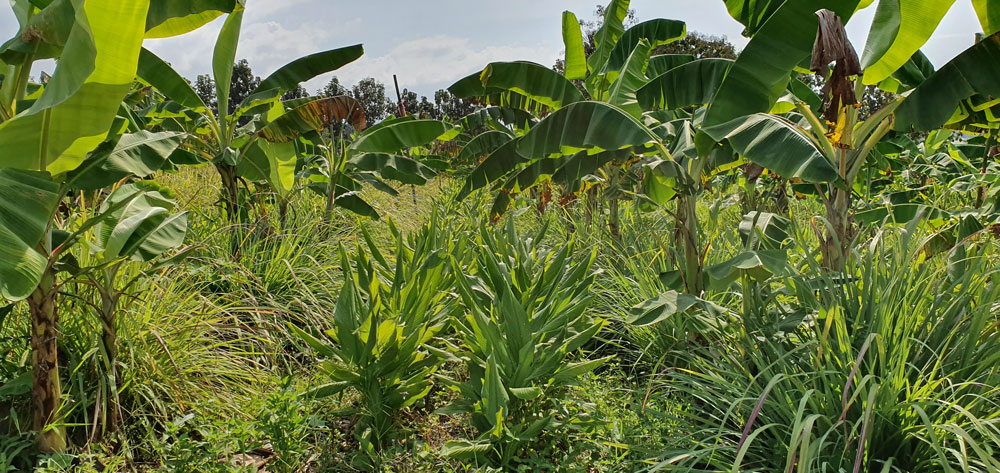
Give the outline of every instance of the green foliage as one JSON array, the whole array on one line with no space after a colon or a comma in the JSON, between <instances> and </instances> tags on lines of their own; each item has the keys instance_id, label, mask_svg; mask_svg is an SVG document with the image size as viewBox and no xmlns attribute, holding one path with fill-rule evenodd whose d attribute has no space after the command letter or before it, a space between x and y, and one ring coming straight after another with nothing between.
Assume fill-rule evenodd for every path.
<instances>
[{"instance_id":1,"label":"green foliage","mask_svg":"<svg viewBox=\"0 0 1000 473\"><path fill-rule=\"evenodd\" d=\"M332 315L333 328L325 333L331 340L316 337L294 326L290 328L323 358L320 368L330 379L330 383L316 387L312 392L321 397L333 396L350 389L361 397L360 407L354 414L361 416L354 432L364 452L373 459L393 439L398 437L396 417L399 411L412 405L427 395L431 388L432 376L448 356L438 336L448 326L456 308L446 291L453 276L446 258L439 230L433 220L411 241L396 233L396 260L391 264L368 238L370 256L359 246L352 262L345 251L341 249L341 260L345 273L345 281Z\"/></svg>"},{"instance_id":2,"label":"green foliage","mask_svg":"<svg viewBox=\"0 0 1000 473\"><path fill-rule=\"evenodd\" d=\"M468 367L469 381L447 383L461 394L462 400L448 408L448 412L463 412L471 415L470 422L481 435L473 442L454 442L445 447L449 456L484 458L504 467L516 463L524 448L542 438L547 430L565 428L576 421L558 415L565 388L576 383L579 377L601 366L608 358L572 361L577 351L600 331L605 323L584 313L592 299L587 290L593 285L594 274L590 271L596 255L575 264L568 263L574 245L566 244L558 251L546 249L539 244L545 237L545 227L531 238L520 238L510 220L503 232L480 231L482 249L473 275L458 278L457 287L469 314L456 325L466 351L461 356Z\"/></svg>"}]
</instances>

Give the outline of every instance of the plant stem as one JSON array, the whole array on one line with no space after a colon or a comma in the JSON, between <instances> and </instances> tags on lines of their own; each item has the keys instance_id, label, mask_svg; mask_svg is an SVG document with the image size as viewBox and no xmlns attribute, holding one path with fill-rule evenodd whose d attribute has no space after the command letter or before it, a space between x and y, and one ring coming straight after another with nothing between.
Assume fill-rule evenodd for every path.
<instances>
[{"instance_id":1,"label":"plant stem","mask_svg":"<svg viewBox=\"0 0 1000 473\"><path fill-rule=\"evenodd\" d=\"M63 451L67 448L65 430L62 426L55 425L58 421L57 415L61 404L61 390L58 360L58 343L56 326L58 322L56 273L49 264L38 286L28 299L30 313L32 320L32 334L31 338L33 377L32 393L33 413L33 428L38 434L38 447L42 453L55 453ZM46 233L38 248L42 254L48 256L51 252L51 230Z\"/></svg>"}]
</instances>

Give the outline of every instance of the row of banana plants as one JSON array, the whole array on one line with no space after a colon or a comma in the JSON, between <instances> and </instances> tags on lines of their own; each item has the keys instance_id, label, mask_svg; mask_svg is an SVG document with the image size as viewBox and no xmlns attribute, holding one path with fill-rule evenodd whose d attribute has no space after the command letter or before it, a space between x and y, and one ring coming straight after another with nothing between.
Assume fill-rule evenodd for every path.
<instances>
[{"instance_id":1,"label":"row of banana plants","mask_svg":"<svg viewBox=\"0 0 1000 473\"><path fill-rule=\"evenodd\" d=\"M493 112L490 130L469 141L461 154L480 161L458 197L488 186L496 193L493 216L501 215L521 191L558 186L569 196L599 188L609 203L610 232L617 235L619 199L628 198L647 210L662 209L675 220L673 252L675 288L699 297L712 288L716 268L705 268L710 244L704 241L696 202L719 177L748 170L746 178L755 180L762 172L792 182L797 195L815 195L825 206L827 215L813 219L825 268L842 271L857 231L858 211L874 203L857 201L870 190L859 177L894 173L884 153L899 155L899 144L914 132L932 132L947 142L951 134L940 130L958 131L961 138L947 146L982 156L985 175L998 127L997 108L1000 44L1000 25L988 2L973 2L984 32L974 45L937 71L920 51L953 2L881 0L862 58L858 57L843 25L874 1L844 1L772 2L726 1L730 14L745 26L749 43L736 60L651 53L656 47L677 41L687 34L684 22L658 18L624 28L630 2L615 0L604 9L603 23L587 49L576 15L564 12L565 74L525 61L492 63L449 88L457 97L474 98L506 113ZM858 103L869 85L895 94L889 103L868 117L861 117ZM908 222L914 207L898 206L880 214L891 222ZM799 79L803 73L816 74L826 86L814 91ZM731 263L763 265L759 255L742 255ZM988 176L980 180L984 195L995 180ZM767 218L758 223L763 231L776 219ZM980 229L996 215L982 214Z\"/></svg>"},{"instance_id":2,"label":"row of banana plants","mask_svg":"<svg viewBox=\"0 0 1000 473\"><path fill-rule=\"evenodd\" d=\"M67 289L80 282L97 287L102 302L93 309L104 327L103 348L110 367L110 400L96 412L103 433L114 432L122 422L118 400L116 319L120 299L143 275L183 260L195 248L183 246L190 216L181 210L173 193L148 178L186 166L213 166L219 174L220 200L233 230L251 238L274 209L283 225L292 197L301 191L315 191L327 200L327 219L335 206L375 219L379 213L359 195L364 184L395 194L387 179L413 185L426 183L437 171L409 155L430 156L427 146L458 136L456 125L404 116L369 126L359 103L348 96L281 100L303 82L357 60L364 53L361 45L323 51L294 60L271 74L243 102L230 107L230 86L245 9L243 0L182 1L16 0L10 2L20 27L16 35L0 48L0 228L0 291L9 311L25 300L30 312L32 380L16 380L31 389L34 426L42 453L67 449L58 342L60 317L81 317L85 314L58 314L59 298L74 296ZM170 65L142 46L145 39L184 35L225 15L212 60L218 107L214 112ZM38 61L56 59L56 71L39 84L29 76ZM145 264L145 271L127 280L122 268L131 261Z\"/></svg>"}]
</instances>

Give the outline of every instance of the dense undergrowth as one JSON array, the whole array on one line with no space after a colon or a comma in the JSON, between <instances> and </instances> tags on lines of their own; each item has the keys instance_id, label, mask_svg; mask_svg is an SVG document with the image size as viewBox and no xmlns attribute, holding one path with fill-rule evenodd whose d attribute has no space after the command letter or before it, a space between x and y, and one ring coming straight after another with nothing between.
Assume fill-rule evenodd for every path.
<instances>
[{"instance_id":1,"label":"dense undergrowth","mask_svg":"<svg viewBox=\"0 0 1000 473\"><path fill-rule=\"evenodd\" d=\"M666 292L668 217L623 206L619 240L610 236L600 209L592 218L554 205L542 213L527 205L492 226L484 219L485 195L455 202L456 181L441 177L410 196L371 196L386 213L381 221L362 221L343 212L328 225L321 222L322 203L305 197L283 229L249 234L222 227L196 169L161 177L181 194L196 198L181 204L193 213L189 238L198 250L183 264L160 270L129 288L118 318L121 430L101 439L96 412L111 395L94 290L82 284L61 300L61 356L65 377L64 422L73 445L88 445L57 456L37 456L27 431L28 319L16 305L0 325L1 378L0 471L268 471L273 472L396 471L400 472L517 471L997 471L999 394L996 241L984 232L966 250L961 272L944 256L926 258L921 251L929 237L913 225L864 230L845 276L823 277L806 222L794 220L784 246L790 256L778 271L745 271L697 308L642 323L642 304ZM738 234L743 211L728 193L708 194L699 207L717 264L761 243ZM793 200L793 217L817 211L807 201ZM142 268L137 263L118 274L123 280Z\"/></svg>"}]
</instances>

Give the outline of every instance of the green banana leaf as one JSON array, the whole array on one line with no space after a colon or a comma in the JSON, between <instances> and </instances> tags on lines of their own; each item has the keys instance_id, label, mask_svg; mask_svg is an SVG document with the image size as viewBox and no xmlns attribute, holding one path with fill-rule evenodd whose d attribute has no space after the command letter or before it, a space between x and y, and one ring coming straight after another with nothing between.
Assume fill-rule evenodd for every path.
<instances>
[{"instance_id":1,"label":"green banana leaf","mask_svg":"<svg viewBox=\"0 0 1000 473\"><path fill-rule=\"evenodd\" d=\"M749 160L775 172L786 179L799 178L808 183L818 183L838 181L839 175L824 155L813 143L810 137L803 131L783 117L766 114L755 114L712 127L707 127L702 130L717 143L727 139L739 154Z\"/></svg>"},{"instance_id":2,"label":"green banana leaf","mask_svg":"<svg viewBox=\"0 0 1000 473\"><path fill-rule=\"evenodd\" d=\"M183 242L187 229L187 216L185 212L171 213L176 207L176 203L170 191L149 181L145 181L122 186L110 195L102 207L102 213L117 206L118 208L106 214L96 228L98 249L104 262L110 262L120 258L128 258L138 261L149 261L161 255L169 249L179 247ZM118 204L125 201L129 202L123 206Z\"/></svg>"},{"instance_id":3,"label":"green banana leaf","mask_svg":"<svg viewBox=\"0 0 1000 473\"><path fill-rule=\"evenodd\" d=\"M509 142L513 139L508 133L494 130L495 131L488 131L478 135L467 143L457 157L458 162L477 162L479 158L486 156L492 153L501 146Z\"/></svg>"},{"instance_id":4,"label":"green banana leaf","mask_svg":"<svg viewBox=\"0 0 1000 473\"><path fill-rule=\"evenodd\" d=\"M147 5L144 1L124 2L117 0L89 0L78 8L78 14L55 72L37 101L28 109L0 125L0 149L5 150L0 160L0 167L46 171L57 174L73 170L83 162L88 153L104 141L114 120L122 100L130 90L135 75L144 29Z\"/></svg>"},{"instance_id":5,"label":"green banana leaf","mask_svg":"<svg viewBox=\"0 0 1000 473\"><path fill-rule=\"evenodd\" d=\"M728 59L703 59L681 65L657 77L641 88L636 93L638 104L643 110L674 109L710 103L734 62Z\"/></svg>"},{"instance_id":6,"label":"green banana leaf","mask_svg":"<svg viewBox=\"0 0 1000 473\"><path fill-rule=\"evenodd\" d=\"M766 22L749 24L757 26L751 41L741 53L720 87L709 108L703 123L707 126L719 125L750 114L769 111L785 92L792 73L797 67L807 64L814 47L818 25L817 11L824 8L834 11L846 24L857 8L861 0L797 0L781 2L772 1L767 4L780 6L753 10L749 17L753 19L766 15ZM741 7L740 12L748 12L745 7Z\"/></svg>"},{"instance_id":7,"label":"green banana leaf","mask_svg":"<svg viewBox=\"0 0 1000 473\"><path fill-rule=\"evenodd\" d=\"M175 36L191 32L212 21L225 13L232 12L236 7L238 0L150 0L149 9L146 21L146 38L163 38Z\"/></svg>"},{"instance_id":8,"label":"green banana leaf","mask_svg":"<svg viewBox=\"0 0 1000 473\"><path fill-rule=\"evenodd\" d=\"M603 72L618 71L622 70L627 60L641 40L646 40L652 49L662 45L673 43L685 37L687 33L686 23L677 20L661 19L654 19L639 23L625 31L613 49Z\"/></svg>"},{"instance_id":9,"label":"green banana leaf","mask_svg":"<svg viewBox=\"0 0 1000 473\"><path fill-rule=\"evenodd\" d=\"M283 91L294 90L299 84L315 77L338 69L360 58L364 53L363 46L360 44L351 46L312 54L298 59L280 68L262 81L253 93L274 89Z\"/></svg>"},{"instance_id":10,"label":"green banana leaf","mask_svg":"<svg viewBox=\"0 0 1000 473\"><path fill-rule=\"evenodd\" d=\"M636 99L636 92L647 83L646 71L651 49L650 43L643 38L635 47L622 69L621 73L609 91L608 102L621 108L637 119L642 117L642 111Z\"/></svg>"},{"instance_id":11,"label":"green banana leaf","mask_svg":"<svg viewBox=\"0 0 1000 473\"><path fill-rule=\"evenodd\" d=\"M566 78L550 68L535 63L524 61L515 62L498 62L489 64L482 73L481 79L485 88L516 92L532 100L556 109L572 103L584 100L582 93Z\"/></svg>"},{"instance_id":12,"label":"green banana leaf","mask_svg":"<svg viewBox=\"0 0 1000 473\"><path fill-rule=\"evenodd\" d=\"M563 14L562 30L565 52L565 77L570 80L578 80L586 78L587 72L587 59L585 53L581 26L575 14L566 10Z\"/></svg>"},{"instance_id":13,"label":"green banana leaf","mask_svg":"<svg viewBox=\"0 0 1000 473\"><path fill-rule=\"evenodd\" d=\"M144 130L135 133L123 135L109 152L105 153L96 150L84 165L69 174L67 181L76 189L95 190L108 186L128 176L147 177L164 168L171 156L182 144L187 137L186 133L174 132L151 132Z\"/></svg>"},{"instance_id":14,"label":"green banana leaf","mask_svg":"<svg viewBox=\"0 0 1000 473\"><path fill-rule=\"evenodd\" d=\"M143 48L140 53L137 72L138 76L141 80L155 88L171 100L199 113L206 113L208 107L193 88L191 84L160 58L148 50Z\"/></svg>"},{"instance_id":15,"label":"green banana leaf","mask_svg":"<svg viewBox=\"0 0 1000 473\"><path fill-rule=\"evenodd\" d=\"M529 160L517 152L519 139L514 139L499 147L490 154L467 178L464 185L460 191L457 198L462 200L474 191L489 185L531 160Z\"/></svg>"},{"instance_id":16,"label":"green banana leaf","mask_svg":"<svg viewBox=\"0 0 1000 473\"><path fill-rule=\"evenodd\" d=\"M415 160L408 157L386 153L362 153L350 159L348 163L359 170L375 172L385 179L395 180L404 184L423 185L430 179L436 177L437 173L431 168Z\"/></svg>"},{"instance_id":17,"label":"green banana leaf","mask_svg":"<svg viewBox=\"0 0 1000 473\"><path fill-rule=\"evenodd\" d=\"M407 120L395 122L384 126L371 127L352 144L351 149L357 152L392 153L398 152L406 148L423 146L436 141L448 141L459 135L460 129L445 122L434 120Z\"/></svg>"},{"instance_id":18,"label":"green banana leaf","mask_svg":"<svg viewBox=\"0 0 1000 473\"><path fill-rule=\"evenodd\" d=\"M694 55L676 54L667 54L663 55L657 55L650 57L649 64L646 73L647 77L652 79L682 65L692 62L696 59Z\"/></svg>"},{"instance_id":19,"label":"green banana leaf","mask_svg":"<svg viewBox=\"0 0 1000 473\"><path fill-rule=\"evenodd\" d=\"M239 4L228 16L220 32L215 45L212 63L216 91L219 121L223 129L223 135L227 134L227 124L225 119L229 114L230 91L237 48L245 9Z\"/></svg>"},{"instance_id":20,"label":"green banana leaf","mask_svg":"<svg viewBox=\"0 0 1000 473\"><path fill-rule=\"evenodd\" d=\"M22 300L29 296L38 284L48 262L36 249L45 234L50 218L61 198L59 186L51 180L51 176L46 173L7 169L0 169L0 295L10 301Z\"/></svg>"},{"instance_id":21,"label":"green banana leaf","mask_svg":"<svg viewBox=\"0 0 1000 473\"><path fill-rule=\"evenodd\" d=\"M899 131L928 131L943 127L953 116L964 100L977 95L984 96L1000 97L1000 81L995 79L1000 76L1000 33L996 33L968 49L929 77L906 97L896 112L895 129Z\"/></svg>"},{"instance_id":22,"label":"green banana leaf","mask_svg":"<svg viewBox=\"0 0 1000 473\"><path fill-rule=\"evenodd\" d=\"M628 14L630 0L612 0L606 9L602 25L594 35L595 51L589 56L587 61L589 70L593 72L598 72L602 71L610 58L613 50L625 31L624 21Z\"/></svg>"},{"instance_id":23,"label":"green banana leaf","mask_svg":"<svg viewBox=\"0 0 1000 473\"><path fill-rule=\"evenodd\" d=\"M901 68L927 41L937 28L946 13L950 10L956 0L880 0L863 55L861 63L864 73L863 82L867 85L879 84Z\"/></svg>"},{"instance_id":24,"label":"green banana leaf","mask_svg":"<svg viewBox=\"0 0 1000 473\"><path fill-rule=\"evenodd\" d=\"M572 104L553 113L541 121L518 142L517 153L528 158L539 159L557 155L574 154L581 151L590 150L596 152L657 144L657 138L638 120L619 108L605 103L588 101Z\"/></svg>"},{"instance_id":25,"label":"green banana leaf","mask_svg":"<svg viewBox=\"0 0 1000 473\"><path fill-rule=\"evenodd\" d=\"M1000 10L994 0L971 0L979 18L984 34L988 36L1000 32Z\"/></svg>"}]
</instances>

